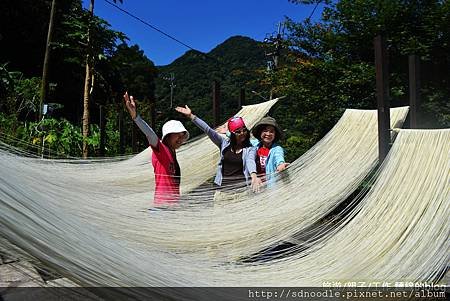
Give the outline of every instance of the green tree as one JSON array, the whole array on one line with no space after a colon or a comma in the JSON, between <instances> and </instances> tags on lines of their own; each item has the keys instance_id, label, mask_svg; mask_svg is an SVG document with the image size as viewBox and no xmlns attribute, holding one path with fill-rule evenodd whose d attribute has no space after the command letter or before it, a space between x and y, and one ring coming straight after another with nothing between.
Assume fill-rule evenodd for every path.
<instances>
[{"instance_id":1,"label":"green tree","mask_svg":"<svg viewBox=\"0 0 450 301\"><path fill-rule=\"evenodd\" d=\"M64 117L78 126L81 118L80 113L82 109L80 101L82 97L83 73L82 67L85 66L85 55L89 50L96 65L105 64L114 52L118 41L122 41L126 38L122 33L112 30L106 21L94 16L90 18L89 13L82 8L81 0L58 1L57 10L55 14L54 39L51 44L52 54L49 71L50 92L46 101L62 104L61 109L53 113L56 118ZM8 69L17 71L2 72L2 82L0 110L4 112L9 112L22 108L22 112L15 112L14 117L19 122L36 119L37 110L31 106L33 98L29 92L31 85L38 85L44 54L51 0L38 1L22 0L12 1L4 0L0 12L0 64L8 63ZM95 69L95 83L100 83L92 91L101 97L108 92L109 86L101 84L103 75ZM88 50L87 43L87 29L91 25L91 36L95 41ZM20 81L8 79L10 74L20 74ZM13 83L6 94L5 88L7 83ZM93 99L92 103L99 103ZM97 116L94 111L93 118Z\"/></svg>"},{"instance_id":2,"label":"green tree","mask_svg":"<svg viewBox=\"0 0 450 301\"><path fill-rule=\"evenodd\" d=\"M85 159L88 155L88 146L87 139L89 135L90 113L90 94L92 93L94 77L93 71L96 57L101 58L108 46L101 43L105 39L97 39L105 36L99 35L95 36L95 30L98 30L104 34L106 28L105 26L106 22L98 18L94 18L94 8L95 0L90 0L89 13L86 40L86 45L85 74L83 98L83 114L82 121L83 147L82 154ZM111 39L107 41L110 44L114 44L115 40ZM102 51L95 51L100 49ZM122 0L118 0L120 1L122 4Z\"/></svg>"},{"instance_id":3,"label":"green tree","mask_svg":"<svg viewBox=\"0 0 450 301\"><path fill-rule=\"evenodd\" d=\"M107 92L103 95L96 94L98 98L104 98L110 100L103 103L109 107L107 129L108 127L108 140L115 141L117 145L119 141L117 121L119 117L119 112L124 109L122 97L124 92L127 91L137 99L140 113L146 120L150 121L151 116L150 112L151 108L154 104L155 84L155 80L158 71L151 60L148 59L138 45L129 46L123 43L118 46L109 59L98 66L99 73L101 74L99 85L104 85L105 87L99 90ZM134 134L140 135L138 141L138 147L143 147L147 145L146 138L139 134L140 132ZM134 125L132 124L124 128L124 133L125 137L131 137L131 130ZM108 147L110 150L118 148L109 143ZM115 125L115 131L112 125Z\"/></svg>"},{"instance_id":4,"label":"green tree","mask_svg":"<svg viewBox=\"0 0 450 301\"><path fill-rule=\"evenodd\" d=\"M408 105L408 54L418 54L422 58L422 127L449 127L450 109L448 99L450 95L450 42L449 1L429 0L342 0L334 3L327 3L319 22L308 20L298 23L287 19L289 54L276 79L276 85L279 94L285 94L289 97L281 103L275 114L288 129L298 147L306 149L330 129L345 108L376 108L373 38L378 34L384 34L387 38L390 66L390 84L391 106ZM298 3L311 1L290 1Z\"/></svg>"}]
</instances>

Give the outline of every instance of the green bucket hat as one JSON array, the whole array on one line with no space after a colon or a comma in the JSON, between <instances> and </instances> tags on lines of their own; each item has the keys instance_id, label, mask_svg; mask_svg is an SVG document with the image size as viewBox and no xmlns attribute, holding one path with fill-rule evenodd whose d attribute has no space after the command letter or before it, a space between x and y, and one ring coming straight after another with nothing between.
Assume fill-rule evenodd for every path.
<instances>
[{"instance_id":1,"label":"green bucket hat","mask_svg":"<svg viewBox=\"0 0 450 301\"><path fill-rule=\"evenodd\" d=\"M275 129L275 133L276 131L274 142L275 142L282 138L283 136L283 132L277 123L275 119L269 116L263 118L258 122L256 123L252 130L252 133L255 138L259 140L261 139L261 133L264 127L267 126L273 126Z\"/></svg>"}]
</instances>

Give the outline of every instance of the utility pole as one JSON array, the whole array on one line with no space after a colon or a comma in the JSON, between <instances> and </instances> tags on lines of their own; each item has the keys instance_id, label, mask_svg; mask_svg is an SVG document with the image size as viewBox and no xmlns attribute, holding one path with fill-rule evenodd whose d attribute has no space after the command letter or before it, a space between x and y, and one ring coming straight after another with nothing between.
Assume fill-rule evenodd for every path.
<instances>
[{"instance_id":1,"label":"utility pole","mask_svg":"<svg viewBox=\"0 0 450 301\"><path fill-rule=\"evenodd\" d=\"M279 63L279 59L281 55L281 51L283 38L282 38L284 30L284 23L279 21L276 35L272 34L270 36L266 35L264 41L270 48L269 52L266 51L266 57L268 58L267 63L267 73L273 75L275 70L277 70ZM270 92L270 99L273 99L273 86Z\"/></svg>"},{"instance_id":2,"label":"utility pole","mask_svg":"<svg viewBox=\"0 0 450 301\"><path fill-rule=\"evenodd\" d=\"M271 67L271 69L275 69L278 67L279 63L279 58L281 54L282 43L283 39L282 37L284 32L284 23L279 21L278 25L277 34L266 35L266 39L265 37L264 42L265 43L270 47L270 52L266 52L266 57L270 58L269 59L267 65Z\"/></svg>"},{"instance_id":3,"label":"utility pole","mask_svg":"<svg viewBox=\"0 0 450 301\"><path fill-rule=\"evenodd\" d=\"M41 88L40 99L38 121L42 120L43 110L43 105L46 100L47 96L48 76L48 71L51 48L51 44L53 31L54 18L56 7L56 0L53 0L52 2L48 30L46 43L44 60L43 65L42 77Z\"/></svg>"},{"instance_id":4,"label":"utility pole","mask_svg":"<svg viewBox=\"0 0 450 301\"><path fill-rule=\"evenodd\" d=\"M175 77L174 73L170 73L170 75L162 78L165 80L170 81L170 108L174 107L173 106L173 102L174 88L176 87L175 83L174 85Z\"/></svg>"},{"instance_id":5,"label":"utility pole","mask_svg":"<svg viewBox=\"0 0 450 301\"><path fill-rule=\"evenodd\" d=\"M282 41L282 31L284 31L284 23L280 22L278 24L278 30L277 35L274 41L275 51L273 57L275 68L278 68L280 54Z\"/></svg>"}]
</instances>

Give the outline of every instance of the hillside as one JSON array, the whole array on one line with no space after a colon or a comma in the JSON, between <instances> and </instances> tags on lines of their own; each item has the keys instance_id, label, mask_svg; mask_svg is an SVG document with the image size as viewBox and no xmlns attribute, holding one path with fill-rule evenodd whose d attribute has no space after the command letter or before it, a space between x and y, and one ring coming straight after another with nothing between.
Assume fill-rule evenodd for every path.
<instances>
[{"instance_id":1,"label":"hillside","mask_svg":"<svg viewBox=\"0 0 450 301\"><path fill-rule=\"evenodd\" d=\"M237 105L240 88L246 88L246 104L254 103L262 100L249 92L257 89L258 76L256 70L264 68L266 64L264 50L262 44L250 38L241 36L235 36L228 39L213 49L208 53L204 54L196 51L189 51L169 65L158 67L159 76L156 80L157 109L159 114L158 119L163 120L180 117L170 107L170 81L163 79L173 73L175 78L174 99L174 106L188 104L193 111L208 122L212 122L212 87L214 79L219 81L221 86L221 119L224 120L238 109ZM196 133L196 129L191 129Z\"/></svg>"}]
</instances>

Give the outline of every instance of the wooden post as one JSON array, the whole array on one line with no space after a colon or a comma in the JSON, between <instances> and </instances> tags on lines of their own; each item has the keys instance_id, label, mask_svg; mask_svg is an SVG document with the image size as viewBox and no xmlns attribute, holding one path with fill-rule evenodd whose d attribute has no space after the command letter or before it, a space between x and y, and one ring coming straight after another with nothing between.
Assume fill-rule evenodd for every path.
<instances>
[{"instance_id":1,"label":"wooden post","mask_svg":"<svg viewBox=\"0 0 450 301\"><path fill-rule=\"evenodd\" d=\"M385 40L383 36L379 35L374 40L375 56L376 78L376 89L378 109L378 131L379 153L379 162L381 163L387 155L389 151L390 139L390 112L389 89L388 79L389 75L388 70L388 58Z\"/></svg>"},{"instance_id":2,"label":"wooden post","mask_svg":"<svg viewBox=\"0 0 450 301\"><path fill-rule=\"evenodd\" d=\"M245 105L245 89L243 88L240 89L240 94L238 102L238 110L242 108L243 105Z\"/></svg>"},{"instance_id":3,"label":"wooden post","mask_svg":"<svg viewBox=\"0 0 450 301\"><path fill-rule=\"evenodd\" d=\"M42 118L43 112L43 104L47 97L48 75L48 70L51 48L51 43L53 30L54 18L55 12L56 0L53 0L52 3L48 30L47 37L43 67L42 80L41 87L39 111L38 118L39 116L39 122Z\"/></svg>"},{"instance_id":4,"label":"wooden post","mask_svg":"<svg viewBox=\"0 0 450 301\"><path fill-rule=\"evenodd\" d=\"M136 127L137 129L136 123L135 125L133 121L132 130L132 151L133 153L137 153L138 152L137 143L138 133Z\"/></svg>"},{"instance_id":5,"label":"wooden post","mask_svg":"<svg viewBox=\"0 0 450 301\"><path fill-rule=\"evenodd\" d=\"M123 113L124 111L122 106L119 106L119 154L122 155L125 153L124 140L124 118Z\"/></svg>"},{"instance_id":6,"label":"wooden post","mask_svg":"<svg viewBox=\"0 0 450 301\"><path fill-rule=\"evenodd\" d=\"M417 119L420 108L420 60L418 55L409 55L409 85L410 107L410 128L413 129L418 128Z\"/></svg>"},{"instance_id":7,"label":"wooden post","mask_svg":"<svg viewBox=\"0 0 450 301\"><path fill-rule=\"evenodd\" d=\"M99 115L100 135L99 155L102 157L106 156L105 155L105 149L106 135L106 131L105 124L106 126L105 110L103 105L100 105L99 110L100 108Z\"/></svg>"},{"instance_id":8,"label":"wooden post","mask_svg":"<svg viewBox=\"0 0 450 301\"><path fill-rule=\"evenodd\" d=\"M156 123L156 99L154 95L155 94L153 94L150 99L150 125L152 129L155 129Z\"/></svg>"},{"instance_id":9,"label":"wooden post","mask_svg":"<svg viewBox=\"0 0 450 301\"><path fill-rule=\"evenodd\" d=\"M213 84L213 126L215 127L219 125L220 121L220 84L219 82L215 80Z\"/></svg>"}]
</instances>

